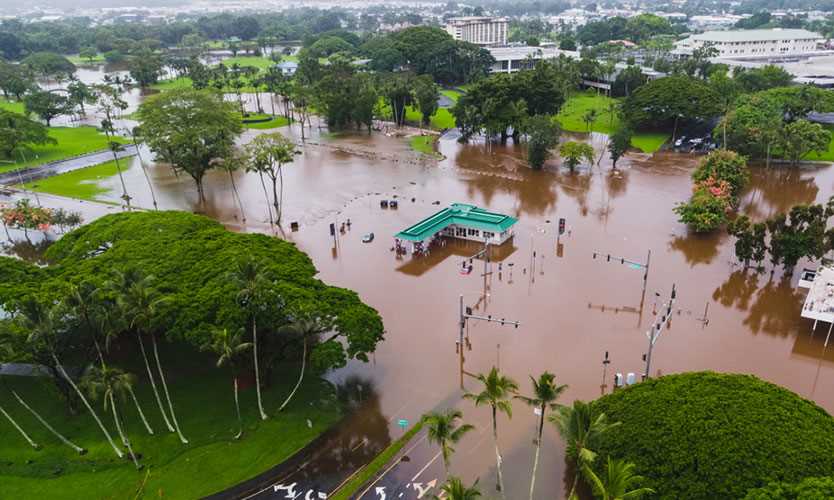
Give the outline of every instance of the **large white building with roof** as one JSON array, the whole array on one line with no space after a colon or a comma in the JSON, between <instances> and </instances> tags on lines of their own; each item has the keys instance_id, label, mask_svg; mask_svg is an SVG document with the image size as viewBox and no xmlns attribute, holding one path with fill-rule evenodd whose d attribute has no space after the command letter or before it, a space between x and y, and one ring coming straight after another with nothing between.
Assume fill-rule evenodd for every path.
<instances>
[{"instance_id":1,"label":"large white building with roof","mask_svg":"<svg viewBox=\"0 0 834 500\"><path fill-rule=\"evenodd\" d=\"M746 58L776 58L793 57L812 54L817 51L817 44L823 39L822 35L803 29L756 29L750 30L709 31L692 35L677 43L675 52L680 55L690 55L696 50L708 45L714 47L718 51L717 57L723 59Z\"/></svg>"},{"instance_id":2,"label":"large white building with roof","mask_svg":"<svg viewBox=\"0 0 834 500\"><path fill-rule=\"evenodd\" d=\"M446 26L446 30L454 39L485 46L494 45L505 45L507 42L509 26L509 19L501 17L493 17L472 16L468 17L455 17L449 19Z\"/></svg>"}]
</instances>

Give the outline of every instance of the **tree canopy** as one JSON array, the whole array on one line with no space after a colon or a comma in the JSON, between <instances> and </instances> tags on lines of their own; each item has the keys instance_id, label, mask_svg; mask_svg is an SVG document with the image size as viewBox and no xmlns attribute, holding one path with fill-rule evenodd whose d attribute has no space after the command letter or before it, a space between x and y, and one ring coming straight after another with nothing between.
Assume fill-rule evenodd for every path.
<instances>
[{"instance_id":1,"label":"tree canopy","mask_svg":"<svg viewBox=\"0 0 834 500\"><path fill-rule=\"evenodd\" d=\"M159 293L167 299L158 304L158 313L152 318L150 329L170 341L182 341L192 344L196 349L205 344L214 328L236 329L246 324L246 312L237 301L238 290L229 276L240 261L252 259L261 262L267 277L263 295L271 306L263 308L259 325L268 350L280 350L282 343L278 329L297 316L318 317L333 321L333 330L322 335L311 352L312 365L320 370L343 366L351 358L365 360L383 336L383 325L376 311L363 303L353 291L325 285L314 277L317 272L309 258L292 244L266 235L232 233L208 218L183 212L135 212L109 215L67 234L48 250L49 267L40 267L15 259L0 257L0 305L8 309L30 298L51 302L61 298L68 286L87 283L100 287L118 270L141 269L145 275L153 276Z\"/></svg>"},{"instance_id":2,"label":"tree canopy","mask_svg":"<svg viewBox=\"0 0 834 500\"><path fill-rule=\"evenodd\" d=\"M624 101L622 111L626 120L636 128L663 128L700 119L711 118L719 114L717 97L711 88L704 82L687 76L678 75L661 78L647 83L636 90Z\"/></svg>"},{"instance_id":3,"label":"tree canopy","mask_svg":"<svg viewBox=\"0 0 834 500\"><path fill-rule=\"evenodd\" d=\"M635 462L637 473L647 478L644 485L653 488L661 499L687 499L742 498L749 489L764 486L773 481L796 482L806 477L830 474L834 471L834 420L825 410L787 390L748 375L701 372L665 376L643 382L598 399L593 404L595 411L603 412L613 421L623 422L618 430L601 437L597 450L600 456L595 463L595 470L610 456Z\"/></svg>"}]
</instances>

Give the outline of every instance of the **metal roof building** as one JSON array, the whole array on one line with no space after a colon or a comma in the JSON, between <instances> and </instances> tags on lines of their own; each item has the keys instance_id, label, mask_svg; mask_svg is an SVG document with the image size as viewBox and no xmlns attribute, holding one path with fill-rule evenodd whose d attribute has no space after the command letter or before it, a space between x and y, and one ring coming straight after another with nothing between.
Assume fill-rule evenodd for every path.
<instances>
[{"instance_id":1,"label":"metal roof building","mask_svg":"<svg viewBox=\"0 0 834 500\"><path fill-rule=\"evenodd\" d=\"M518 220L510 216L488 211L473 205L458 203L454 203L450 207L443 209L395 235L395 239L421 243L429 241L438 234L445 236L495 244L501 244L508 240L514 234L511 228Z\"/></svg>"}]
</instances>

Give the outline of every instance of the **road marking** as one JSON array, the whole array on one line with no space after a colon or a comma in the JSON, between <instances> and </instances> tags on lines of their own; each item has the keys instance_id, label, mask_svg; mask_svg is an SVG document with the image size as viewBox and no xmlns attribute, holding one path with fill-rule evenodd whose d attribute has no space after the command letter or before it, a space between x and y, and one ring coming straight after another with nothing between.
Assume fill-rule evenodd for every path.
<instances>
[{"instance_id":1,"label":"road marking","mask_svg":"<svg viewBox=\"0 0 834 500\"><path fill-rule=\"evenodd\" d=\"M379 476L363 491L356 498L361 498L377 483L389 472L398 465L399 465L401 461L397 460L387 469ZM416 443L399 456L401 457L409 453L427 438L427 434L424 434Z\"/></svg>"},{"instance_id":2,"label":"road marking","mask_svg":"<svg viewBox=\"0 0 834 500\"><path fill-rule=\"evenodd\" d=\"M411 479L411 482L414 482L437 458L441 455L442 451L439 451L418 473Z\"/></svg>"}]
</instances>

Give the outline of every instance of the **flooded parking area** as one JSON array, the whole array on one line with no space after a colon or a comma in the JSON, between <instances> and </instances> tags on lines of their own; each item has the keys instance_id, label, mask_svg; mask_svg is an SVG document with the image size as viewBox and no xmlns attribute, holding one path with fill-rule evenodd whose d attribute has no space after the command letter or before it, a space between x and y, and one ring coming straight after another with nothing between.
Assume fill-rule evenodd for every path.
<instances>
[{"instance_id":1,"label":"flooded parking area","mask_svg":"<svg viewBox=\"0 0 834 500\"><path fill-rule=\"evenodd\" d=\"M416 421L424 412L456 405L478 429L459 445L450 470L470 481L479 476L483 485L494 484L495 457L492 451L489 411L461 399L458 339L459 297L478 314L520 322L520 326L468 321L464 370L477 374L498 366L517 381L523 393L530 390L529 376L548 370L569 387L560 402L592 399L610 390L614 372L642 374L649 328L674 285L678 294L670 330L664 331L654 348L651 375L698 370L749 373L784 386L834 412L834 346L824 346L827 327L811 332L811 323L799 317L804 296L783 273L743 271L734 259L732 238L721 232L707 236L690 235L671 209L688 198L697 157L673 153L631 154L614 171L606 157L597 165L570 173L554 164L539 172L526 167L523 146L461 145L445 138L438 143L443 159L435 161L411 151L406 140L381 134L325 134L314 130L308 146L284 172L283 230L269 227L267 201L257 175L235 173L244 208L241 215L227 173L211 172L205 180L207 204L199 207L193 181L163 165L152 165L148 151L142 153L160 208L197 211L215 218L232 230L268 232L292 241L310 255L324 281L352 289L383 315L387 337L368 364L356 362L328 376L335 382L359 388L357 417L347 420L335 450L312 469L319 479L361 462L402 434L398 420ZM471 274L460 274L461 262L482 249L479 244L451 241L424 257L397 256L393 250L395 233L458 201L518 218L513 239L493 250L486 277L483 262L476 260ZM796 204L825 201L832 193L834 170L829 166L793 168L753 166L751 183L742 199L740 210L759 220ZM526 496L532 462L536 415L518 400L511 420L499 418L498 430L505 460L504 471L508 499ZM565 465L561 443L553 427L547 426L537 485L538 499L559 497ZM394 473L393 486L416 492L409 484L443 480L443 466L426 443L412 452L410 469ZM136 206L152 207L151 196L137 156L125 177ZM117 203L120 192L118 177L105 181L109 200ZM642 270L623 261L645 262L649 250L652 254L645 288ZM328 227L351 219L350 227L332 237ZM397 209L381 209L380 200L399 200ZM611 360L603 386L603 359L607 351ZM566 219L566 233L557 238L559 218ZM478 390L474 380L464 377L465 390ZM605 138L594 136L590 140L601 150ZM316 483L335 488L334 482L322 478ZM282 133L298 136L298 129L283 128ZM376 235L372 242L361 241L368 232ZM290 231L290 222L298 222L298 231Z\"/></svg>"}]
</instances>

